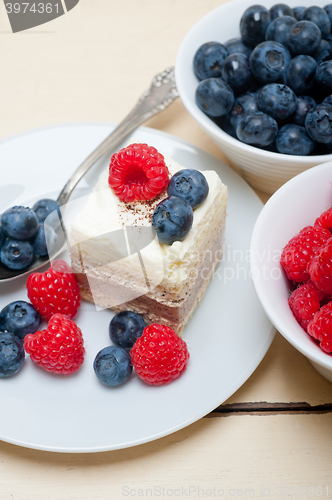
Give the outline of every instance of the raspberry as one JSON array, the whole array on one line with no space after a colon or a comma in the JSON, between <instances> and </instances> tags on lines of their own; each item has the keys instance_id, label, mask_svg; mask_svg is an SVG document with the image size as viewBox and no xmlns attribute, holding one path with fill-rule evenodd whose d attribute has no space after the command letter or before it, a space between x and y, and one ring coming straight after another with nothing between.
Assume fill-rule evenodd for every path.
<instances>
[{"instance_id":1,"label":"raspberry","mask_svg":"<svg viewBox=\"0 0 332 500\"><path fill-rule=\"evenodd\" d=\"M144 329L142 336L138 338L130 352L132 364L138 376L144 381L150 384L157 385L167 384L181 375L186 368L189 357L189 354L186 343L170 328L166 326L157 324L152 324Z\"/></svg>"},{"instance_id":2,"label":"raspberry","mask_svg":"<svg viewBox=\"0 0 332 500\"><path fill-rule=\"evenodd\" d=\"M332 230L332 208L329 209L321 214L316 220L314 224L316 226L317 226L330 230Z\"/></svg>"},{"instance_id":3,"label":"raspberry","mask_svg":"<svg viewBox=\"0 0 332 500\"><path fill-rule=\"evenodd\" d=\"M68 375L77 371L83 363L85 351L83 344L83 338L80 328L72 321L65 316L58 314L54 314L49 322L46 330L38 331L34 334L28 334L24 339L24 346L27 353L30 354L30 358L45 370L58 374Z\"/></svg>"},{"instance_id":4,"label":"raspberry","mask_svg":"<svg viewBox=\"0 0 332 500\"><path fill-rule=\"evenodd\" d=\"M332 301L327 304L321 307L320 311L318 311L308 325L308 333L314 338L320 342L321 349L327 353L332 353Z\"/></svg>"},{"instance_id":5,"label":"raspberry","mask_svg":"<svg viewBox=\"0 0 332 500\"><path fill-rule=\"evenodd\" d=\"M281 257L280 262L286 273L287 277L295 282L301 283L306 282L310 279L309 273L307 271L307 265L311 258L318 253L320 249L327 241L331 236L329 231L318 226L316 227L309 226L304 228L294 237L289 241L283 250Z\"/></svg>"},{"instance_id":6,"label":"raspberry","mask_svg":"<svg viewBox=\"0 0 332 500\"><path fill-rule=\"evenodd\" d=\"M330 237L326 244L321 248L319 252L316 256L312 258L308 265L307 269L310 275L311 280L313 281L318 288L328 295L332 295L332 237Z\"/></svg>"},{"instance_id":7,"label":"raspberry","mask_svg":"<svg viewBox=\"0 0 332 500\"><path fill-rule=\"evenodd\" d=\"M29 275L27 282L27 290L28 296L33 306L40 314L43 318L50 319L53 314L58 313L62 314L71 319L75 317L80 306L80 292L75 275L71 272L71 268L63 260L58 260L53 262L50 268L43 273L33 273Z\"/></svg>"},{"instance_id":8,"label":"raspberry","mask_svg":"<svg viewBox=\"0 0 332 500\"><path fill-rule=\"evenodd\" d=\"M306 332L308 324L311 320L316 312L320 309L320 301L324 298L324 294L310 281L300 286L293 292L288 300L290 308L292 311L295 318Z\"/></svg>"},{"instance_id":9,"label":"raspberry","mask_svg":"<svg viewBox=\"0 0 332 500\"><path fill-rule=\"evenodd\" d=\"M112 155L109 170L109 184L119 199L125 202L130 202L142 200L149 200L153 199L167 187L169 180L169 172L162 155L156 149L145 144L132 144L127 147Z\"/></svg>"}]
</instances>

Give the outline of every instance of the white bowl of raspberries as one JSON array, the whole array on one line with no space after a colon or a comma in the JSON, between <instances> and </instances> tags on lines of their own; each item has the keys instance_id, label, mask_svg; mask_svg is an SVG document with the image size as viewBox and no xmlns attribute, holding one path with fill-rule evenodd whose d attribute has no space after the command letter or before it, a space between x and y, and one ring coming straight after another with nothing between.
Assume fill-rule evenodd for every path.
<instances>
[{"instance_id":1,"label":"white bowl of raspberries","mask_svg":"<svg viewBox=\"0 0 332 500\"><path fill-rule=\"evenodd\" d=\"M270 194L296 175L307 169L332 159L332 4L318 0L289 1L285 4L279 4L274 0L265 0L264 5L256 4L251 0L233 0L215 9L195 24L183 40L177 55L175 69L176 82L180 96L188 112L240 170L244 178L255 188Z\"/></svg>"},{"instance_id":2,"label":"white bowl of raspberries","mask_svg":"<svg viewBox=\"0 0 332 500\"><path fill-rule=\"evenodd\" d=\"M306 356L320 374L332 382L332 162L327 162L301 173L289 181L272 196L262 210L256 222L252 235L250 250L250 261L251 276L257 294L270 320L282 335L297 349Z\"/></svg>"}]
</instances>

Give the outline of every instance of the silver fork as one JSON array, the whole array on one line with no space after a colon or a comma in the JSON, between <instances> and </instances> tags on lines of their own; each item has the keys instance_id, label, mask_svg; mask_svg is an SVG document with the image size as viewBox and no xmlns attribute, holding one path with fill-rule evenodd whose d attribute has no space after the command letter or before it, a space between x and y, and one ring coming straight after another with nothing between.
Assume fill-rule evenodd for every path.
<instances>
[{"instance_id":1,"label":"silver fork","mask_svg":"<svg viewBox=\"0 0 332 500\"><path fill-rule=\"evenodd\" d=\"M169 67L154 77L152 81L149 89L144 92L133 109L119 124L110 134L83 162L73 173L61 191L57 199L60 205L66 204L71 194L78 183L93 165L105 154L113 150L134 130L148 119L162 111L172 103L179 95L176 87L174 73L174 67ZM0 264L0 282L7 282L26 275L37 270L50 261L43 259L36 259L30 267L21 271L13 271ZM65 227L61 229L65 234ZM57 254L61 252L60 249Z\"/></svg>"}]
</instances>

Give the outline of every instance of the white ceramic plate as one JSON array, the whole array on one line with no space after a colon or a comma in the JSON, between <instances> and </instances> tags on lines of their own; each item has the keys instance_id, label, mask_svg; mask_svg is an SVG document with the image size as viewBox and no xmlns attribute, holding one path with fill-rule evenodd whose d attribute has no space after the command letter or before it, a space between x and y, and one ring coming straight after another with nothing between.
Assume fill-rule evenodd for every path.
<instances>
[{"instance_id":1,"label":"white ceramic plate","mask_svg":"<svg viewBox=\"0 0 332 500\"><path fill-rule=\"evenodd\" d=\"M92 363L97 351L109 344L108 326L113 314L109 311L97 311L93 305L84 302L76 319L85 339L86 359L80 371L69 377L59 377L45 372L27 358L21 371L14 377L0 380L2 406L0 414L0 439L29 448L61 452L95 452L124 448L151 441L176 431L198 420L230 397L248 378L259 364L271 344L275 331L265 314L255 293L249 274L248 255L251 232L262 205L255 193L235 172L215 158L190 144L153 129L140 128L131 137L136 140L149 143L173 157L186 168L215 169L229 188L229 202L225 246L225 255L202 301L184 331L183 337L187 343L191 356L187 370L180 378L167 386L157 387L146 385L135 376L124 385L117 388L108 388L100 383L93 372ZM24 134L5 141L0 146L1 181L0 190L0 211L14 204L29 204L41 197L56 197L69 175L88 154L110 133L114 126L109 124L82 124L55 127ZM26 300L25 280L0 284L0 308L14 300ZM105 156L82 180L73 195L77 197L90 191L108 161Z\"/></svg>"}]
</instances>

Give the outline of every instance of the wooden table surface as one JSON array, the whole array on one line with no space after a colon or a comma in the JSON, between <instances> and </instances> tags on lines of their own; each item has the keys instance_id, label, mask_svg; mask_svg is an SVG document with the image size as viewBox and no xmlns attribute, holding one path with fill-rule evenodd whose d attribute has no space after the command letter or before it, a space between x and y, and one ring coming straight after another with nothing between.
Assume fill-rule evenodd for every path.
<instances>
[{"instance_id":1,"label":"wooden table surface","mask_svg":"<svg viewBox=\"0 0 332 500\"><path fill-rule=\"evenodd\" d=\"M320 376L305 358L277 333L269 351L260 365L248 380L225 404L194 424L165 438L129 449L95 454L61 454L36 451L0 442L0 499L48 499L119 499L123 497L165 498L240 497L303 498L332 496L331 461L332 451L332 385ZM0 4L0 50L1 72L0 139L37 128L65 123L94 122L117 122L121 120L148 86L153 75L174 64L177 51L182 39L193 24L224 1L215 0L80 0L79 4L65 15L47 24L16 34L11 32L3 3ZM187 140L227 163L225 156L193 120L178 99L165 111L145 124ZM258 193L264 203L269 195Z\"/></svg>"}]
</instances>

